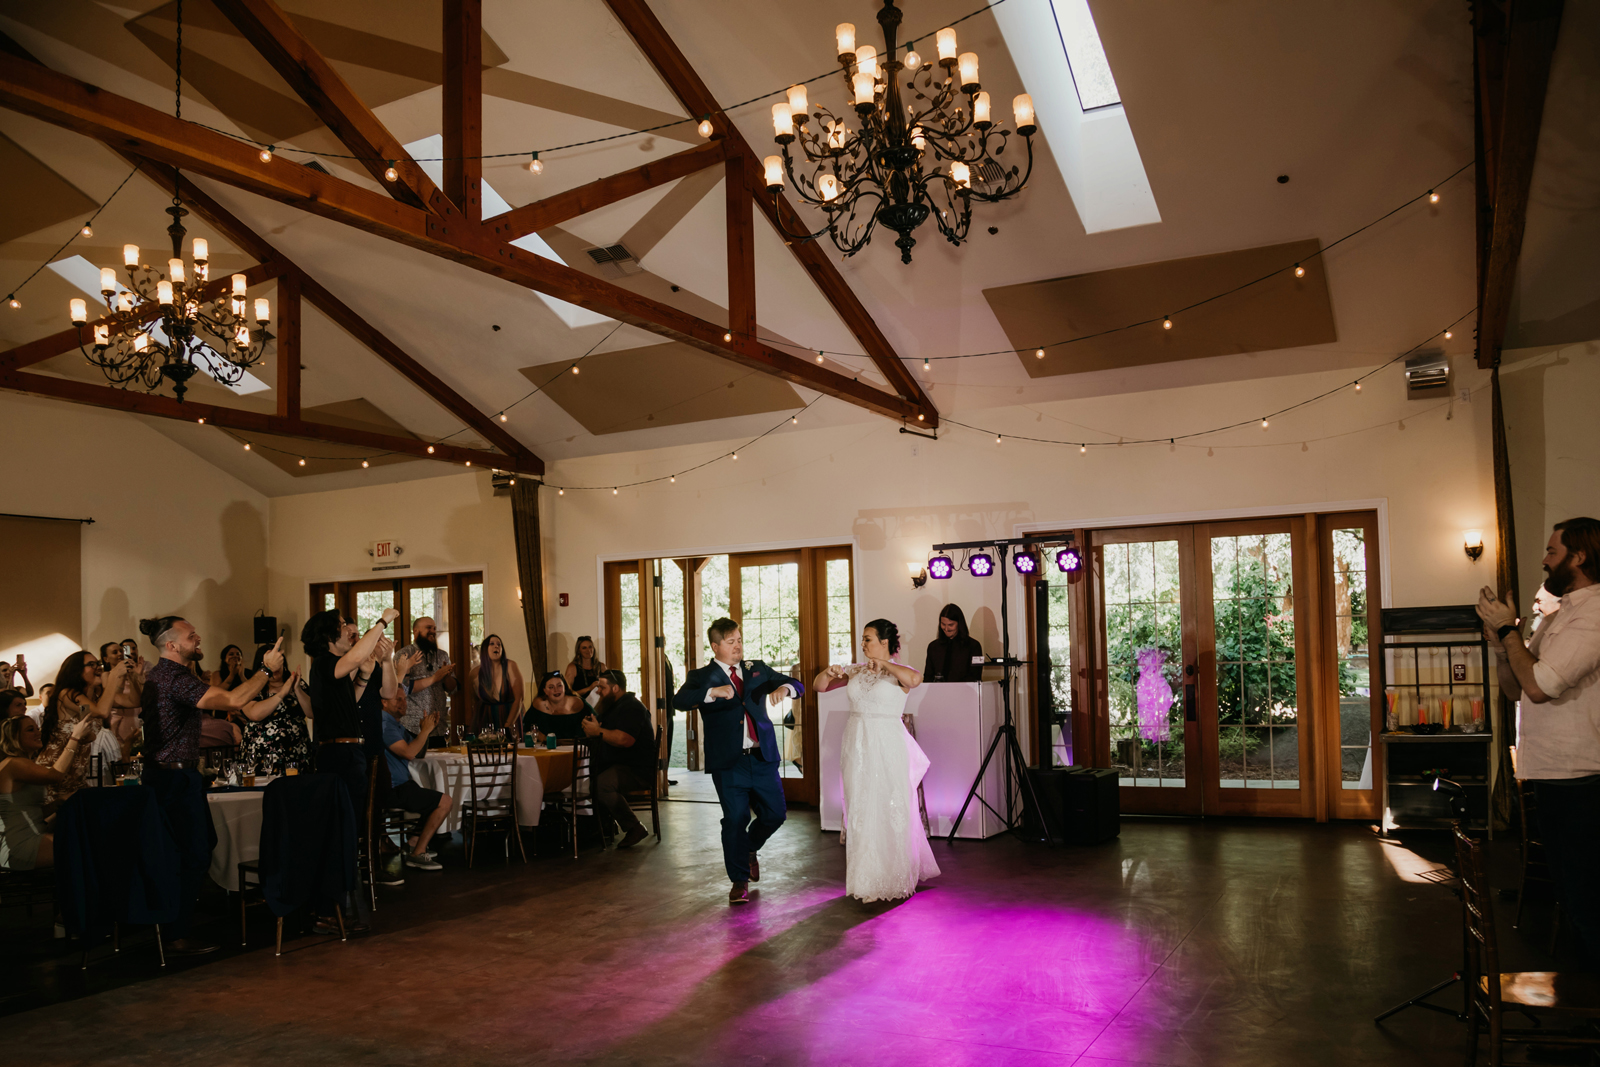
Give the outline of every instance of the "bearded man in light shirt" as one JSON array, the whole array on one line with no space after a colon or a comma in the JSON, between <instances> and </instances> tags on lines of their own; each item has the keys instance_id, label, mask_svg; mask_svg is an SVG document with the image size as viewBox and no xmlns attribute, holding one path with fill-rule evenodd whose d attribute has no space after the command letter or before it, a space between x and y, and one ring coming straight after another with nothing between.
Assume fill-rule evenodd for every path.
<instances>
[{"instance_id":1,"label":"bearded man in light shirt","mask_svg":"<svg viewBox=\"0 0 1600 1067\"><path fill-rule=\"evenodd\" d=\"M1525 644L1519 629L1515 606L1500 601L1489 587L1482 589L1477 607L1486 636L1496 653L1499 685L1507 697L1520 701L1516 775L1532 784L1538 802L1540 830L1565 916L1578 936L1586 968L1600 970L1600 520L1584 517L1555 524L1544 559L1545 591L1560 598L1559 611L1548 615Z\"/></svg>"}]
</instances>

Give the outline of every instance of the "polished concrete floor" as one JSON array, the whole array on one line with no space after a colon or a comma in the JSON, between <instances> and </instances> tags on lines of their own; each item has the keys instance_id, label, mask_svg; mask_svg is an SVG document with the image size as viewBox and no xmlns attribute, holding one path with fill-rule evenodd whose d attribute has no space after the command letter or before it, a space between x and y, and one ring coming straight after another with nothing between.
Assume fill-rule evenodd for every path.
<instances>
[{"instance_id":1,"label":"polished concrete floor","mask_svg":"<svg viewBox=\"0 0 1600 1067\"><path fill-rule=\"evenodd\" d=\"M344 944L300 937L275 959L264 915L253 929L257 947L157 968L147 934L132 937L119 958L79 973L76 953L49 937L49 922L7 910L0 935L9 943L3 1048L27 1064L535 1064L1030 1065L1254 1065L1457 1064L1464 1053L1463 1028L1448 1017L1411 1010L1375 1028L1372 1015L1448 975L1459 956L1458 902L1436 876L1446 839L1437 835L1384 844L1358 824L1126 820L1119 841L1091 848L1047 848L1008 839L934 846L945 875L899 905L862 905L843 896L844 851L809 812L796 812L763 853L763 878L751 906L727 907L714 805L665 804L665 843L501 866L496 860L469 872L455 849L439 874L412 872L405 887L383 891L373 935ZM1547 963L1508 929L1507 968ZM235 941L224 898L214 892L212 934ZM1497 844L1497 883L1511 884L1510 845Z\"/></svg>"}]
</instances>

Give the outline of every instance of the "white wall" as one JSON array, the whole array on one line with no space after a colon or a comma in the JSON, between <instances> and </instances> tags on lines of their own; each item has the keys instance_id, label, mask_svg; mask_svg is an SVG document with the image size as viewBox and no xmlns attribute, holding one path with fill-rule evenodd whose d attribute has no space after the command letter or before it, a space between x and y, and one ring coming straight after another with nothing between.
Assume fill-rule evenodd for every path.
<instances>
[{"instance_id":1,"label":"white wall","mask_svg":"<svg viewBox=\"0 0 1600 1067\"><path fill-rule=\"evenodd\" d=\"M309 584L322 581L359 580L482 570L485 583L485 623L488 631L501 635L510 657L526 667L529 662L527 637L520 606L510 497L494 497L489 474L463 471L459 474L390 485L279 497L271 499L271 550L268 560L269 603L281 626L289 626L294 655L299 656L298 635L308 613ZM392 538L406 550L397 562L410 565L405 570L373 572L374 561L367 553L372 541Z\"/></svg>"},{"instance_id":2,"label":"white wall","mask_svg":"<svg viewBox=\"0 0 1600 1067\"><path fill-rule=\"evenodd\" d=\"M35 685L52 680L66 653L128 637L138 638L137 619L160 614L180 614L192 621L202 635L207 667L215 668L222 648L231 642L250 648L251 616L266 604L267 498L127 414L6 393L0 395L0 450L5 512L96 519L82 528L82 633L51 638L27 650ZM0 657L10 659L16 650L0 650ZM26 561L8 560L6 566L26 565Z\"/></svg>"}]
</instances>

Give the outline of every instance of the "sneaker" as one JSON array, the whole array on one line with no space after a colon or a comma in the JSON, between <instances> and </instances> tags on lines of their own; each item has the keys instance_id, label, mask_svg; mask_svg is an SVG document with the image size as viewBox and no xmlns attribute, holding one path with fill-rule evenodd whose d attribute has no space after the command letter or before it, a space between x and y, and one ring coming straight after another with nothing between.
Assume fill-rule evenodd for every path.
<instances>
[{"instance_id":1,"label":"sneaker","mask_svg":"<svg viewBox=\"0 0 1600 1067\"><path fill-rule=\"evenodd\" d=\"M406 866L424 870L443 870L442 866L427 854L409 854L404 857L404 862Z\"/></svg>"},{"instance_id":2,"label":"sneaker","mask_svg":"<svg viewBox=\"0 0 1600 1067\"><path fill-rule=\"evenodd\" d=\"M405 884L403 875L397 871L392 872L386 869L381 869L376 872L374 879L375 884L390 887L401 886Z\"/></svg>"}]
</instances>

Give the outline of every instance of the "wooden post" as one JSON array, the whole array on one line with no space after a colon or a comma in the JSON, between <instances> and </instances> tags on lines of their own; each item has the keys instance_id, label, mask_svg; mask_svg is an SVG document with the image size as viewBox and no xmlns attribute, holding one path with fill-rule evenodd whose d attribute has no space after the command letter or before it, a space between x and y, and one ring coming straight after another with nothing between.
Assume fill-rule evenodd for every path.
<instances>
[{"instance_id":1,"label":"wooden post","mask_svg":"<svg viewBox=\"0 0 1600 1067\"><path fill-rule=\"evenodd\" d=\"M444 73L443 78L443 192L457 207L469 222L476 223L482 219L481 193L483 140L482 133L482 57L481 0L444 0L443 10Z\"/></svg>"},{"instance_id":2,"label":"wooden post","mask_svg":"<svg viewBox=\"0 0 1600 1067\"><path fill-rule=\"evenodd\" d=\"M728 157L725 165L727 263L728 287L729 330L733 335L733 345L745 351L751 350L756 338L756 286L754 252L753 201L745 158L741 154Z\"/></svg>"},{"instance_id":3,"label":"wooden post","mask_svg":"<svg viewBox=\"0 0 1600 1067\"><path fill-rule=\"evenodd\" d=\"M299 420L301 412L301 295L298 275L291 272L279 279L277 290L278 302L277 367L277 412L280 418Z\"/></svg>"}]
</instances>

